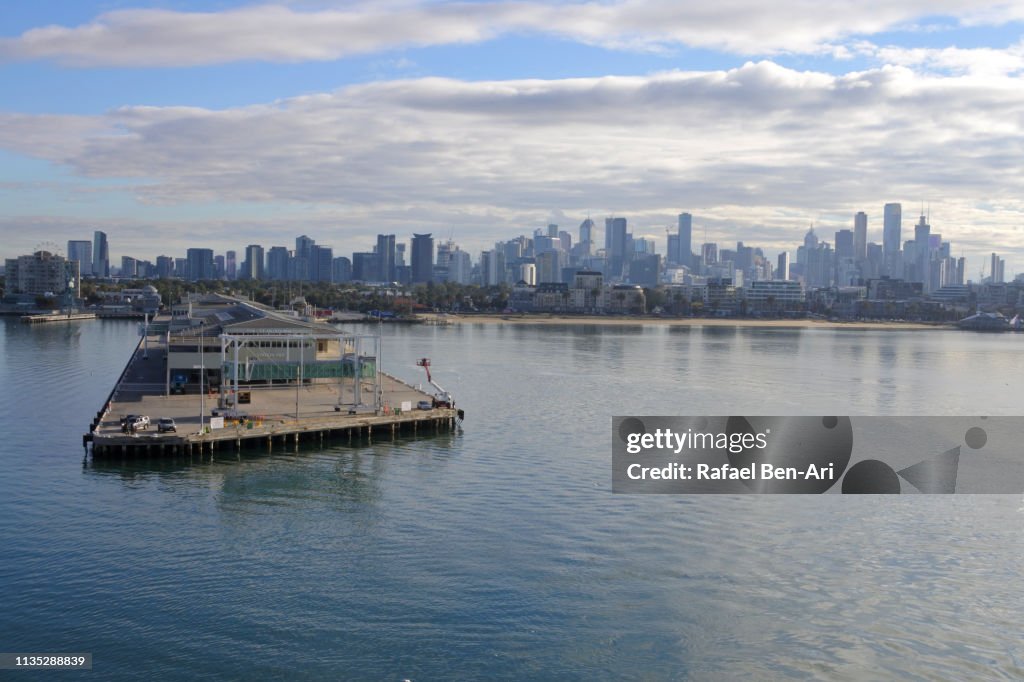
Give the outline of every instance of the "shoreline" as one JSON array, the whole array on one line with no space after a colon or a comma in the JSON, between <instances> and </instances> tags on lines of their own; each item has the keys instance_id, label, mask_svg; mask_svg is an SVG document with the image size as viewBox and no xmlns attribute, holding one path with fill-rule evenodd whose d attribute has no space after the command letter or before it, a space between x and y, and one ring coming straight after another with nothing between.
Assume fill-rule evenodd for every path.
<instances>
[{"instance_id":1,"label":"shoreline","mask_svg":"<svg viewBox=\"0 0 1024 682\"><path fill-rule=\"evenodd\" d=\"M541 315L450 315L446 318L457 324L500 324L549 326L558 325L585 325L615 327L624 326L750 327L782 329L832 329L866 331L874 330L915 331L957 330L951 323L834 321L807 319L676 318L659 318L620 316L611 317L601 316L569 316L553 314Z\"/></svg>"}]
</instances>

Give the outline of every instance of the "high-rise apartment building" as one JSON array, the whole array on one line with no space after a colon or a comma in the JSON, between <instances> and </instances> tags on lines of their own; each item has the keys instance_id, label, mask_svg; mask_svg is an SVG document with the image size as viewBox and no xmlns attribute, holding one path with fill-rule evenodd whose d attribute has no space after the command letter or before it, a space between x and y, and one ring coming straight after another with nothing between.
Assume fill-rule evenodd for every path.
<instances>
[{"instance_id":1,"label":"high-rise apartment building","mask_svg":"<svg viewBox=\"0 0 1024 682\"><path fill-rule=\"evenodd\" d=\"M886 274L897 278L903 274L898 272L900 261L901 230L902 218L902 208L900 203L886 203L883 210L883 256L885 263Z\"/></svg>"},{"instance_id":2,"label":"high-rise apartment building","mask_svg":"<svg viewBox=\"0 0 1024 682\"><path fill-rule=\"evenodd\" d=\"M266 277L271 280L278 281L283 281L288 279L289 275L289 260L290 256L289 251L286 246L272 246L267 254L266 261Z\"/></svg>"},{"instance_id":3,"label":"high-rise apartment building","mask_svg":"<svg viewBox=\"0 0 1024 682\"><path fill-rule=\"evenodd\" d=\"M867 215L863 212L858 212L854 217L854 257L858 262L866 260L867 256Z\"/></svg>"},{"instance_id":4,"label":"high-rise apartment building","mask_svg":"<svg viewBox=\"0 0 1024 682\"><path fill-rule=\"evenodd\" d=\"M414 234L411 247L411 270L412 284L430 282L433 272L434 248L432 234Z\"/></svg>"},{"instance_id":5,"label":"high-rise apartment building","mask_svg":"<svg viewBox=\"0 0 1024 682\"><path fill-rule=\"evenodd\" d=\"M692 267L692 215L685 212L678 215L678 241L677 246L678 250L677 254L669 254L669 256L675 256L674 261L687 267Z\"/></svg>"},{"instance_id":6,"label":"high-rise apartment building","mask_svg":"<svg viewBox=\"0 0 1024 682\"><path fill-rule=\"evenodd\" d=\"M310 281L331 282L333 274L333 250L330 246L315 245L311 248L309 257L310 269Z\"/></svg>"},{"instance_id":7,"label":"high-rise apartment building","mask_svg":"<svg viewBox=\"0 0 1024 682\"><path fill-rule=\"evenodd\" d=\"M77 260L80 265L80 275L85 276L92 274L93 262L92 250L93 246L92 242L88 240L69 240L67 243L67 259L72 261Z\"/></svg>"},{"instance_id":8,"label":"high-rise apartment building","mask_svg":"<svg viewBox=\"0 0 1024 682\"><path fill-rule=\"evenodd\" d=\"M106 233L101 231L95 231L93 242L93 258L92 275L98 278L106 278L110 276L109 261L109 247Z\"/></svg>"},{"instance_id":9,"label":"high-rise apartment building","mask_svg":"<svg viewBox=\"0 0 1024 682\"><path fill-rule=\"evenodd\" d=\"M260 280L265 279L264 254L264 250L261 245L251 244L246 247L244 260L241 275L243 279Z\"/></svg>"},{"instance_id":10,"label":"high-rise apartment building","mask_svg":"<svg viewBox=\"0 0 1024 682\"><path fill-rule=\"evenodd\" d=\"M775 274L775 279L780 280L789 280L790 261L788 252L782 252L778 255L777 262L777 266Z\"/></svg>"},{"instance_id":11,"label":"high-rise apartment building","mask_svg":"<svg viewBox=\"0 0 1024 682\"><path fill-rule=\"evenodd\" d=\"M204 248L190 248L186 250L187 274L186 278L190 281L201 281L214 279L214 255L212 249Z\"/></svg>"},{"instance_id":12,"label":"high-rise apartment building","mask_svg":"<svg viewBox=\"0 0 1024 682\"><path fill-rule=\"evenodd\" d=\"M396 239L394 234L388 235L379 234L377 237L377 246L376 250L378 261L377 271L378 270L380 281L390 282L397 281L396 270L397 265L396 258L397 254L396 247Z\"/></svg>"}]
</instances>

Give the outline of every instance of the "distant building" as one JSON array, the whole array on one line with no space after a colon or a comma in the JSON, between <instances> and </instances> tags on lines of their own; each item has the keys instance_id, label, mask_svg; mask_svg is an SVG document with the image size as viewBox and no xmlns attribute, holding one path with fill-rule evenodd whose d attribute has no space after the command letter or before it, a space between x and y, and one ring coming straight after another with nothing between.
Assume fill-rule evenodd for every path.
<instances>
[{"instance_id":1,"label":"distant building","mask_svg":"<svg viewBox=\"0 0 1024 682\"><path fill-rule=\"evenodd\" d=\"M261 245L251 244L246 247L245 252L245 259L243 263L241 277L248 280L261 280L265 278L264 261L264 250Z\"/></svg>"},{"instance_id":2,"label":"distant building","mask_svg":"<svg viewBox=\"0 0 1024 682\"><path fill-rule=\"evenodd\" d=\"M1005 275L1004 271L1005 267L1005 261L999 257L996 253L991 253L990 272L990 283L995 284L1005 283Z\"/></svg>"},{"instance_id":3,"label":"distant building","mask_svg":"<svg viewBox=\"0 0 1024 682\"><path fill-rule=\"evenodd\" d=\"M534 309L541 311L563 311L568 309L570 301L569 288L565 283L557 282L543 282L537 285L534 294Z\"/></svg>"},{"instance_id":4,"label":"distant building","mask_svg":"<svg viewBox=\"0 0 1024 682\"><path fill-rule=\"evenodd\" d=\"M537 274L536 265L533 263L524 263L519 266L519 280L532 287L537 285Z\"/></svg>"},{"instance_id":5,"label":"distant building","mask_svg":"<svg viewBox=\"0 0 1024 682\"><path fill-rule=\"evenodd\" d=\"M570 303L573 310L584 312L595 312L605 307L604 286L604 279L602 273L594 271L585 270L576 272L570 293Z\"/></svg>"},{"instance_id":6,"label":"distant building","mask_svg":"<svg viewBox=\"0 0 1024 682\"><path fill-rule=\"evenodd\" d=\"M161 308L162 302L161 296L155 287L149 285L139 288L127 288L116 291L100 292L104 308L125 308L133 311L154 314Z\"/></svg>"},{"instance_id":7,"label":"distant building","mask_svg":"<svg viewBox=\"0 0 1024 682\"><path fill-rule=\"evenodd\" d=\"M789 280L790 276L790 267L789 252L782 252L778 255L777 262L777 266L775 274L775 278L778 280Z\"/></svg>"},{"instance_id":8,"label":"distant building","mask_svg":"<svg viewBox=\"0 0 1024 682\"><path fill-rule=\"evenodd\" d=\"M374 282L379 281L377 274L377 268L379 261L376 254L372 252L354 252L352 259L352 279L359 282Z\"/></svg>"},{"instance_id":9,"label":"distant building","mask_svg":"<svg viewBox=\"0 0 1024 682\"><path fill-rule=\"evenodd\" d=\"M903 273L899 272L900 260L902 209L900 203L889 203L884 205L883 222L883 243L884 275L897 276Z\"/></svg>"},{"instance_id":10,"label":"distant building","mask_svg":"<svg viewBox=\"0 0 1024 682\"><path fill-rule=\"evenodd\" d=\"M228 250L225 255L225 275L228 280L233 280L237 279L237 255L235 250Z\"/></svg>"},{"instance_id":11,"label":"distant building","mask_svg":"<svg viewBox=\"0 0 1024 682\"><path fill-rule=\"evenodd\" d=\"M679 214L678 219L677 252L674 259L676 263L689 267L692 267L692 215L686 212Z\"/></svg>"},{"instance_id":12,"label":"distant building","mask_svg":"<svg viewBox=\"0 0 1024 682\"><path fill-rule=\"evenodd\" d=\"M190 281L204 281L214 279L214 262L212 249L204 248L191 248L186 251L187 269L187 274L186 278Z\"/></svg>"},{"instance_id":13,"label":"distant building","mask_svg":"<svg viewBox=\"0 0 1024 682\"><path fill-rule=\"evenodd\" d=\"M106 233L101 231L95 231L94 234L92 254L93 260L92 273L94 277L101 278L106 278L110 277L109 259L109 247Z\"/></svg>"},{"instance_id":14,"label":"distant building","mask_svg":"<svg viewBox=\"0 0 1024 682\"><path fill-rule=\"evenodd\" d=\"M332 281L336 283L343 283L352 280L352 265L350 259L342 256L333 258L332 271Z\"/></svg>"},{"instance_id":15,"label":"distant building","mask_svg":"<svg viewBox=\"0 0 1024 682\"><path fill-rule=\"evenodd\" d=\"M469 253L457 249L451 252L448 267L448 281L461 284L469 284L472 271L471 259Z\"/></svg>"},{"instance_id":16,"label":"distant building","mask_svg":"<svg viewBox=\"0 0 1024 682\"><path fill-rule=\"evenodd\" d=\"M67 256L68 260L77 260L80 265L80 272L82 276L87 276L92 275L93 261L92 251L93 245L91 241L87 240L69 240L67 243Z\"/></svg>"},{"instance_id":17,"label":"distant building","mask_svg":"<svg viewBox=\"0 0 1024 682\"><path fill-rule=\"evenodd\" d=\"M720 315L736 315L739 311L740 297L734 280L727 278L711 278L706 283L705 304L709 310Z\"/></svg>"},{"instance_id":18,"label":"distant building","mask_svg":"<svg viewBox=\"0 0 1024 682\"><path fill-rule=\"evenodd\" d=\"M878 279L869 280L867 284L867 298L873 300L904 300L922 297L923 284L919 282L908 282L902 279L897 279L886 277Z\"/></svg>"},{"instance_id":19,"label":"distant building","mask_svg":"<svg viewBox=\"0 0 1024 682\"><path fill-rule=\"evenodd\" d=\"M867 257L867 215L863 212L858 212L854 217L854 258L858 261L864 261Z\"/></svg>"},{"instance_id":20,"label":"distant building","mask_svg":"<svg viewBox=\"0 0 1024 682\"><path fill-rule=\"evenodd\" d=\"M272 246L267 254L266 261L266 277L271 280L278 281L283 281L289 279L289 263L290 255L287 247L281 246Z\"/></svg>"},{"instance_id":21,"label":"distant building","mask_svg":"<svg viewBox=\"0 0 1024 682\"><path fill-rule=\"evenodd\" d=\"M646 297L642 287L635 285L614 285L608 294L607 310L612 313L629 314L644 314L646 310Z\"/></svg>"},{"instance_id":22,"label":"distant building","mask_svg":"<svg viewBox=\"0 0 1024 682\"><path fill-rule=\"evenodd\" d=\"M377 246L376 251L378 259L378 265L377 270L380 280L386 282L392 282L396 281L397 254L395 234L387 235L381 234L377 236Z\"/></svg>"},{"instance_id":23,"label":"distant building","mask_svg":"<svg viewBox=\"0 0 1024 682\"><path fill-rule=\"evenodd\" d=\"M561 281L561 253L553 249L548 249L537 254L535 259L536 263L536 283L552 283Z\"/></svg>"},{"instance_id":24,"label":"distant building","mask_svg":"<svg viewBox=\"0 0 1024 682\"><path fill-rule=\"evenodd\" d=\"M433 239L431 234L413 234L411 253L412 284L429 282L433 274L434 251Z\"/></svg>"},{"instance_id":25,"label":"distant building","mask_svg":"<svg viewBox=\"0 0 1024 682\"><path fill-rule=\"evenodd\" d=\"M805 294L803 286L800 282L784 280L764 280L753 282L744 290L748 304L748 312L753 312L769 314L800 311L804 309L805 301Z\"/></svg>"},{"instance_id":26,"label":"distant building","mask_svg":"<svg viewBox=\"0 0 1024 682\"><path fill-rule=\"evenodd\" d=\"M656 254L649 254L637 257L629 263L629 283L648 288L653 288L657 286L660 272L661 257Z\"/></svg>"},{"instance_id":27,"label":"distant building","mask_svg":"<svg viewBox=\"0 0 1024 682\"><path fill-rule=\"evenodd\" d=\"M137 262L135 258L127 256L122 256L121 261L121 266L119 276L122 278L136 278L137 274Z\"/></svg>"},{"instance_id":28,"label":"distant building","mask_svg":"<svg viewBox=\"0 0 1024 682\"><path fill-rule=\"evenodd\" d=\"M579 246L583 255L591 255L593 247L593 233L595 225L594 221L588 217L579 226Z\"/></svg>"},{"instance_id":29,"label":"distant building","mask_svg":"<svg viewBox=\"0 0 1024 682\"><path fill-rule=\"evenodd\" d=\"M174 258L163 255L156 258L156 277L162 279L168 279L174 276Z\"/></svg>"},{"instance_id":30,"label":"distant building","mask_svg":"<svg viewBox=\"0 0 1024 682\"><path fill-rule=\"evenodd\" d=\"M81 288L79 262L47 251L38 251L33 254L5 259L5 274L8 292L40 296L45 295L61 296L69 292L76 297Z\"/></svg>"},{"instance_id":31,"label":"distant building","mask_svg":"<svg viewBox=\"0 0 1024 682\"><path fill-rule=\"evenodd\" d=\"M333 273L333 250L331 247L322 245L314 245L310 250L309 260L310 268L309 277L310 281L323 282L331 282Z\"/></svg>"}]
</instances>

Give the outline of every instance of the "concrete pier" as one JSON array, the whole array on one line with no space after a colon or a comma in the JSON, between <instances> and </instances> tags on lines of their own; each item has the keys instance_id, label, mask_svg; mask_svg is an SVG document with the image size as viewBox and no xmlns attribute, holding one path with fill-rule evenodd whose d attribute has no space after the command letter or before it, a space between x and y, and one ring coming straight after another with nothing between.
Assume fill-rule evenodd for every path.
<instances>
[{"instance_id":1,"label":"concrete pier","mask_svg":"<svg viewBox=\"0 0 1024 682\"><path fill-rule=\"evenodd\" d=\"M432 402L432 396L381 371L379 382L380 401L373 400L378 381L369 377L362 379L359 392L369 404L352 405L352 378L341 382L324 380L301 383L244 386L251 402L238 405L235 414L218 407L219 392L166 395L167 347L164 334L152 334L137 346L110 395L82 440L87 449L91 443L93 457L169 457L218 451L239 451L250 446L272 450L278 447L295 447L300 443L363 440L379 434L426 433L454 429L460 411L453 408L416 409L420 401ZM148 428L128 435L122 431L121 419L128 415L146 415L152 420ZM177 431L160 434L156 425L161 417L174 419ZM215 411L223 415L223 427L210 428ZM411 404L412 410L401 410L402 403Z\"/></svg>"},{"instance_id":2,"label":"concrete pier","mask_svg":"<svg viewBox=\"0 0 1024 682\"><path fill-rule=\"evenodd\" d=\"M19 318L23 323L36 324L43 323L66 322L85 320L96 319L96 314L91 313L49 313L24 315Z\"/></svg>"}]
</instances>

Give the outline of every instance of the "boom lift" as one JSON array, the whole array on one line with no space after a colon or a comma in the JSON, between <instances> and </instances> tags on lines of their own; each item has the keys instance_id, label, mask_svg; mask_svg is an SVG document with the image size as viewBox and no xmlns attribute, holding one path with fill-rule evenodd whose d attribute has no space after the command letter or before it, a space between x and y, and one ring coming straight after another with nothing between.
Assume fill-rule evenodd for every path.
<instances>
[{"instance_id":1,"label":"boom lift","mask_svg":"<svg viewBox=\"0 0 1024 682\"><path fill-rule=\"evenodd\" d=\"M453 400L451 394L433 380L431 375L430 368L431 364L429 358L422 358L416 361L416 365L425 368L428 383L437 391L433 399L434 407L442 407L451 408L453 405Z\"/></svg>"}]
</instances>

